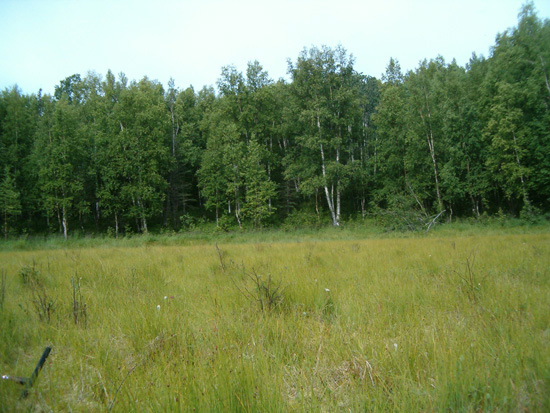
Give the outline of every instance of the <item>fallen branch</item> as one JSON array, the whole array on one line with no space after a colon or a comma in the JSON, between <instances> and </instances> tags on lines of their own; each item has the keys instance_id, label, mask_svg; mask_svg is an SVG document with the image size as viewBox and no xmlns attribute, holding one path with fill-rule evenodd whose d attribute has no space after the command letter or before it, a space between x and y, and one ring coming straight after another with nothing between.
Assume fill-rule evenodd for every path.
<instances>
[{"instance_id":1,"label":"fallen branch","mask_svg":"<svg viewBox=\"0 0 550 413\"><path fill-rule=\"evenodd\" d=\"M428 223L426 223L427 227L426 232L430 232L429 231L433 225L435 225L437 220L442 214L446 212L446 210L443 210L438 214Z\"/></svg>"}]
</instances>

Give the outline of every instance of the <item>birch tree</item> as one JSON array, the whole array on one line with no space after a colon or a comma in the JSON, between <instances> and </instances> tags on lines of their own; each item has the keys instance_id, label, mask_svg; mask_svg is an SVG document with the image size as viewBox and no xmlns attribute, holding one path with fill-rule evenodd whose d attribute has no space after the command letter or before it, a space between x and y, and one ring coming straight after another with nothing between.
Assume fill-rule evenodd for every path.
<instances>
[{"instance_id":1,"label":"birch tree","mask_svg":"<svg viewBox=\"0 0 550 413\"><path fill-rule=\"evenodd\" d=\"M148 232L148 219L161 213L167 185L165 175L170 167L170 160L168 148L165 144L166 136L169 136L170 120L164 104L164 92L161 85L145 78L138 82L133 82L128 88L121 91L119 103L115 106L113 114L119 127L116 152L120 158L121 176L123 180L120 190L121 197L126 203L125 210L128 217L135 220L137 229L142 232Z\"/></svg>"},{"instance_id":2,"label":"birch tree","mask_svg":"<svg viewBox=\"0 0 550 413\"><path fill-rule=\"evenodd\" d=\"M415 120L409 131L411 144L420 139L424 140L430 158L432 171L433 187L435 191L435 198L438 212L441 212L444 208L441 190L439 166L440 160L439 158L443 148L441 132L442 126L442 120L438 108L435 104L435 86L434 79L438 71L442 69L444 63L441 58L429 62L425 61L414 72L410 72L406 79L405 84L410 95L409 101L411 105L410 109L411 119ZM413 155L419 155L423 152L420 152Z\"/></svg>"},{"instance_id":3,"label":"birch tree","mask_svg":"<svg viewBox=\"0 0 550 413\"><path fill-rule=\"evenodd\" d=\"M80 166L86 164L84 147L79 127L79 120L77 107L69 103L68 95L64 93L59 101L46 100L46 112L42 118L34 154L38 168L38 180L42 193L43 206L48 216L57 215L60 231L66 240L68 236L70 219L73 214L85 211L88 206L84 200L83 170Z\"/></svg>"},{"instance_id":4,"label":"birch tree","mask_svg":"<svg viewBox=\"0 0 550 413\"><path fill-rule=\"evenodd\" d=\"M548 86L548 66L550 38L550 21L539 21L534 12L532 4L526 4L520 13L518 27L506 31L498 36L490 61L485 86L485 92L488 96L483 107L486 124L484 134L489 143L487 164L490 170L493 181L509 202L508 208L512 211L523 210L531 214L535 205L544 208L550 199L550 176L547 172L550 168L550 90Z\"/></svg>"},{"instance_id":5,"label":"birch tree","mask_svg":"<svg viewBox=\"0 0 550 413\"><path fill-rule=\"evenodd\" d=\"M303 166L293 165L301 182L299 187L306 193L311 193L319 188L323 191L331 217L333 226L340 226L342 194L349 182L349 153L345 153L346 149L345 141L350 119L355 113L359 113L356 99L357 91L352 80L354 75L353 64L353 57L348 57L346 51L340 47L333 50L327 47L321 49L313 48L308 51L303 50L295 64L289 63L289 71L292 77L292 88L298 111L297 115L301 126L296 139L302 151L300 162ZM308 165L303 164L305 158L309 158Z\"/></svg>"}]
</instances>

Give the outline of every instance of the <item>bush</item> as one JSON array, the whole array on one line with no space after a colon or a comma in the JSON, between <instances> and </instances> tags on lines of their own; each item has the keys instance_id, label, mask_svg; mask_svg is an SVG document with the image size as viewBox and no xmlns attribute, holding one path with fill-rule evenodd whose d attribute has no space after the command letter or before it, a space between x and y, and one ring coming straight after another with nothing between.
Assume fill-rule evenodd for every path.
<instances>
[{"instance_id":1,"label":"bush","mask_svg":"<svg viewBox=\"0 0 550 413\"><path fill-rule=\"evenodd\" d=\"M229 232L233 225L233 221L234 221L233 217L226 214L223 214L218 220L216 231L221 232Z\"/></svg>"},{"instance_id":2,"label":"bush","mask_svg":"<svg viewBox=\"0 0 550 413\"><path fill-rule=\"evenodd\" d=\"M293 230L301 228L320 228L325 220L322 215L317 213L313 208L305 208L301 209L294 209L286 218L282 226L283 230Z\"/></svg>"},{"instance_id":3,"label":"bush","mask_svg":"<svg viewBox=\"0 0 550 413\"><path fill-rule=\"evenodd\" d=\"M36 264L33 262L32 266L28 265L24 265L21 269L20 272L21 280L23 284L31 284L38 281L39 277L39 272L36 267Z\"/></svg>"},{"instance_id":4,"label":"bush","mask_svg":"<svg viewBox=\"0 0 550 413\"><path fill-rule=\"evenodd\" d=\"M196 218L188 214L185 214L180 217L181 230L194 230L196 227Z\"/></svg>"}]
</instances>

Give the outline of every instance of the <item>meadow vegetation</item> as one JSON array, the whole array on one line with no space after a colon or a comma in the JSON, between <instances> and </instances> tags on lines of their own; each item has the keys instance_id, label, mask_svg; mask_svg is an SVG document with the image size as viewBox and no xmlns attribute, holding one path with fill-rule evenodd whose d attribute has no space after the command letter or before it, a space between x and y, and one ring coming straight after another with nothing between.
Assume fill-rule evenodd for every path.
<instances>
[{"instance_id":1,"label":"meadow vegetation","mask_svg":"<svg viewBox=\"0 0 550 413\"><path fill-rule=\"evenodd\" d=\"M421 234L331 230L293 232L265 232L256 236L230 233L217 237L181 236L94 241L61 248L54 242L31 246L8 244L0 256L0 374L28 377L46 345L53 350L28 397L20 400L21 386L11 381L0 381L0 410L79 411L361 411L549 411L550 373L550 233L547 226L485 228L456 225Z\"/></svg>"}]
</instances>

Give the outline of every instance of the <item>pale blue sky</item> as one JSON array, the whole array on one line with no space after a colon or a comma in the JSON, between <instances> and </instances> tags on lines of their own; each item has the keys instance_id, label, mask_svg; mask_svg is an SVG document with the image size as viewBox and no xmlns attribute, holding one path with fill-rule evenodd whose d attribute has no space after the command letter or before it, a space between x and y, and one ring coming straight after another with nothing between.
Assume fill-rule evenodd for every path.
<instances>
[{"instance_id":1,"label":"pale blue sky","mask_svg":"<svg viewBox=\"0 0 550 413\"><path fill-rule=\"evenodd\" d=\"M244 73L248 61L258 60L273 79L287 76L287 59L295 60L304 47L341 44L356 57L355 70L380 78L391 56L397 58L404 70L414 69L423 58L435 58L440 53L448 62L455 58L460 65L467 63L473 51L487 56L497 34L517 24L517 15L525 0L378 0L272 0L178 0L0 0L0 90L17 83L24 93L35 93L41 88L47 93L51 93L60 80L75 73L85 76L88 71L94 71L104 76L109 68L115 73L124 72L129 79L140 79L145 75L166 85L171 76L181 89L192 84L197 91L204 85L215 85L223 66L233 64ZM534 4L540 18L550 18L550 0L535 0Z\"/></svg>"}]
</instances>

